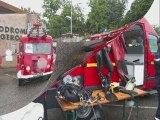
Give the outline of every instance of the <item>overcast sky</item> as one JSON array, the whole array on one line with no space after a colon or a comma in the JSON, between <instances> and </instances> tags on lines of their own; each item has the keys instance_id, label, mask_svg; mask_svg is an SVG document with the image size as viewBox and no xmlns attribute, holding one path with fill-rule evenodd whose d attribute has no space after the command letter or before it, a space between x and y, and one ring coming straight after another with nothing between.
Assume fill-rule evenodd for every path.
<instances>
[{"instance_id":1,"label":"overcast sky","mask_svg":"<svg viewBox=\"0 0 160 120\"><path fill-rule=\"evenodd\" d=\"M21 8L21 6L25 7L26 8L30 8L35 11L39 13L41 13L45 11L42 9L43 1L45 0L1 0L3 1L10 4L15 6ZM154 2L152 6L145 16L145 19L146 17L148 21L153 25L159 25L159 16L160 12L158 12L159 10L159 4L160 0L154 0ZM88 0L73 0L73 4L81 3L80 6L84 8L83 11L83 13L84 11L86 15L90 10L87 6L87 4ZM128 7L129 9L131 2L135 1L133 0L128 0L129 2L127 9Z\"/></svg>"},{"instance_id":2,"label":"overcast sky","mask_svg":"<svg viewBox=\"0 0 160 120\"><path fill-rule=\"evenodd\" d=\"M159 24L160 22L159 23L160 19L160 8L159 10L160 6L159 7L160 4L160 0L154 0L154 1L151 7L147 13L146 12L145 18L151 23L149 24L155 25L159 25L160 26Z\"/></svg>"}]
</instances>

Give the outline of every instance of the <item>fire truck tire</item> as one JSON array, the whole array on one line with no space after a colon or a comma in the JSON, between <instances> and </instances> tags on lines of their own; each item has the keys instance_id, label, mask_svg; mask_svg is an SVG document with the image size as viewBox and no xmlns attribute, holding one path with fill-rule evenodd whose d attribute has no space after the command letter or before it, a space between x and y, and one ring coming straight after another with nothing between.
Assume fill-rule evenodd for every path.
<instances>
[{"instance_id":1,"label":"fire truck tire","mask_svg":"<svg viewBox=\"0 0 160 120\"><path fill-rule=\"evenodd\" d=\"M18 84L19 86L23 86L25 82L23 79L18 79Z\"/></svg>"},{"instance_id":2,"label":"fire truck tire","mask_svg":"<svg viewBox=\"0 0 160 120\"><path fill-rule=\"evenodd\" d=\"M51 76L52 75L48 75L46 76L45 76L41 79L45 80L49 80Z\"/></svg>"},{"instance_id":3,"label":"fire truck tire","mask_svg":"<svg viewBox=\"0 0 160 120\"><path fill-rule=\"evenodd\" d=\"M50 77L50 75L48 75L44 77L44 80L48 80Z\"/></svg>"}]
</instances>

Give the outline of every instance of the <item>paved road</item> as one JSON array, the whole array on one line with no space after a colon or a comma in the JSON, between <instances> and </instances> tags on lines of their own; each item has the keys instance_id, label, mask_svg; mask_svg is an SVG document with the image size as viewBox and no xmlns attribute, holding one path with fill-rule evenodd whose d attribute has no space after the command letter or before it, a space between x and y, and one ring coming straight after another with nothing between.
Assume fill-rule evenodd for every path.
<instances>
[{"instance_id":1,"label":"paved road","mask_svg":"<svg viewBox=\"0 0 160 120\"><path fill-rule=\"evenodd\" d=\"M10 112L11 112L26 105L37 97L42 91L46 85L47 81L42 81L38 82L36 81L29 84L27 84L24 86L19 87L18 85L18 81L16 77L16 73L15 68L11 68L3 69L1 67L0 72L0 115Z\"/></svg>"},{"instance_id":2,"label":"paved road","mask_svg":"<svg viewBox=\"0 0 160 120\"><path fill-rule=\"evenodd\" d=\"M157 98L156 95L147 95L149 96L141 97L140 97L139 101L139 105L140 109L139 110L139 120L154 120L154 115L156 111L157 102ZM121 120L122 116L122 112L123 110L122 106L122 102L118 102L113 104L108 104L104 106L103 107L105 114L106 120ZM48 110L48 120L65 120L64 115L64 114L61 109L50 109L52 110ZM136 120L136 109L131 107L127 107L126 110L126 117L127 119L125 120ZM130 113L130 118L129 116Z\"/></svg>"}]
</instances>

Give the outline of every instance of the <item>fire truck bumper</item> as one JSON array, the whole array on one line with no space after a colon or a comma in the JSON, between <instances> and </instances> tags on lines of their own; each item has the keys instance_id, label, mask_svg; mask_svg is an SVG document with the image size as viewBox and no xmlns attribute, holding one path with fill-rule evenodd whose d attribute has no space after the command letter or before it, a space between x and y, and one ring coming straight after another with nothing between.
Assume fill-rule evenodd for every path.
<instances>
[{"instance_id":1,"label":"fire truck bumper","mask_svg":"<svg viewBox=\"0 0 160 120\"><path fill-rule=\"evenodd\" d=\"M53 72L54 71L43 73L32 75L22 75L20 70L19 72L18 70L17 77L19 79L31 79L43 77L47 76L51 76L51 75Z\"/></svg>"}]
</instances>

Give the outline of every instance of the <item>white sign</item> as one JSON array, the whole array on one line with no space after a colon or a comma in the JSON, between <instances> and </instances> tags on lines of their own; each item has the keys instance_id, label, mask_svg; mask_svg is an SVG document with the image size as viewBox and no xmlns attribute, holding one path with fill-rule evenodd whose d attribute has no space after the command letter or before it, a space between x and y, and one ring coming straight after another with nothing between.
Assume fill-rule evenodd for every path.
<instances>
[{"instance_id":1,"label":"white sign","mask_svg":"<svg viewBox=\"0 0 160 120\"><path fill-rule=\"evenodd\" d=\"M12 55L12 51L9 49L7 49L5 53L7 57L8 56L11 56Z\"/></svg>"},{"instance_id":2,"label":"white sign","mask_svg":"<svg viewBox=\"0 0 160 120\"><path fill-rule=\"evenodd\" d=\"M25 53L33 53L33 48L32 44L28 43L26 44L25 45Z\"/></svg>"},{"instance_id":3,"label":"white sign","mask_svg":"<svg viewBox=\"0 0 160 120\"><path fill-rule=\"evenodd\" d=\"M12 51L9 49L7 49L5 53L6 54L5 59L7 61L13 61Z\"/></svg>"},{"instance_id":4,"label":"white sign","mask_svg":"<svg viewBox=\"0 0 160 120\"><path fill-rule=\"evenodd\" d=\"M5 60L8 61L13 61L13 56L11 55L9 56L5 56Z\"/></svg>"}]
</instances>

